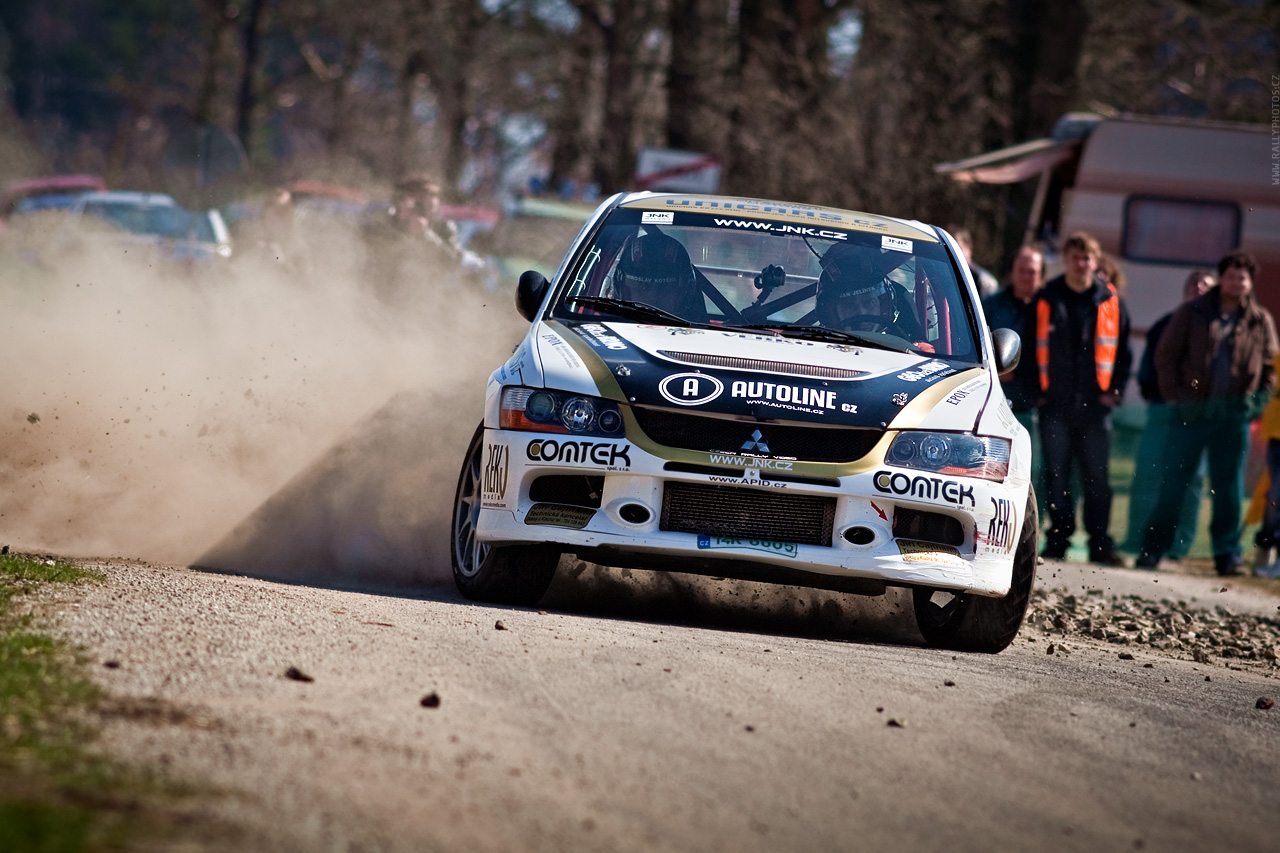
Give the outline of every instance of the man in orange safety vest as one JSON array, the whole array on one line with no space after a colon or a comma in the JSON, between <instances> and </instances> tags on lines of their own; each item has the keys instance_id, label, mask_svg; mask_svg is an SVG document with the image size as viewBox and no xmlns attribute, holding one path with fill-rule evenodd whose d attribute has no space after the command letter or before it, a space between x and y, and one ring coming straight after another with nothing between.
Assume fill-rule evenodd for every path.
<instances>
[{"instance_id":1,"label":"man in orange safety vest","mask_svg":"<svg viewBox=\"0 0 1280 853\"><path fill-rule=\"evenodd\" d=\"M1043 554L1049 559L1064 559L1075 529L1076 502L1072 487L1072 468L1078 470L1083 496L1083 521L1089 537L1089 560L1106 565L1122 565L1109 532L1111 497L1109 461L1112 410L1120 401L1131 370L1128 314L1115 288L1099 274L1100 245L1092 236L1077 232L1063 244L1064 272L1044 285L1036 299L1036 358L1038 367L1041 444L1050 525Z\"/></svg>"}]
</instances>

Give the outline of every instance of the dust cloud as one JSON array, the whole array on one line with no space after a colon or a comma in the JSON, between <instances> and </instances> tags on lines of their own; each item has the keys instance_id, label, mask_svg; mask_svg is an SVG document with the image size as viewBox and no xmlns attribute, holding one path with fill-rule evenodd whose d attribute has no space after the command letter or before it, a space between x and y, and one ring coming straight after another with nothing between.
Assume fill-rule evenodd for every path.
<instances>
[{"instance_id":1,"label":"dust cloud","mask_svg":"<svg viewBox=\"0 0 1280 853\"><path fill-rule=\"evenodd\" d=\"M200 270L183 270L105 239L65 246L54 219L32 233L2 235L0 245L0 545L73 557L127 557L307 584L373 590L415 589L449 583L449 525L456 479L467 444L482 415L485 379L528 328L513 308L512 281L458 281L426 269L414 271L402 288L368 280L364 243L353 232L318 231L289 265L248 251ZM600 567L566 556L545 601L547 606L596 615L849 640L920 642L903 616L911 605L894 590L876 599L747 582Z\"/></svg>"},{"instance_id":2,"label":"dust cloud","mask_svg":"<svg viewBox=\"0 0 1280 853\"><path fill-rule=\"evenodd\" d=\"M356 232L316 234L294 263L248 254L188 271L137 248L98 240L66 247L49 238L60 226L53 222L27 235L4 234L0 262L0 544L73 556L119 556L284 577L329 573L356 582L393 579L438 580L448 577L448 515L460 460L482 413L485 376L505 358L526 327L512 306L511 282L458 281L428 269L418 270L392 301L366 285L364 248Z\"/></svg>"}]
</instances>

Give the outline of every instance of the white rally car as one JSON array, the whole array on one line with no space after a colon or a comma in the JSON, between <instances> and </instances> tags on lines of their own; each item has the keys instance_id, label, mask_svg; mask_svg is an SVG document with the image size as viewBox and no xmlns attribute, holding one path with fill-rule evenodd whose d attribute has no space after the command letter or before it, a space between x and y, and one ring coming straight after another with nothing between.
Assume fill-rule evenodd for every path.
<instances>
[{"instance_id":1,"label":"white rally car","mask_svg":"<svg viewBox=\"0 0 1280 853\"><path fill-rule=\"evenodd\" d=\"M451 542L455 583L465 596L481 601L533 604L546 592L562 553L604 565L694 573L878 595L889 585L912 587L918 624L928 643L957 650L1000 651L1017 635L1033 587L1038 529L1028 433L1015 420L997 379L1020 358L1020 339L1010 330L987 332L967 268L952 237L930 225L829 208L725 197L638 193L612 196L587 221L551 282L535 271L521 276L515 302L532 327L512 355L488 380L484 421L474 435L457 485Z\"/></svg>"}]
</instances>

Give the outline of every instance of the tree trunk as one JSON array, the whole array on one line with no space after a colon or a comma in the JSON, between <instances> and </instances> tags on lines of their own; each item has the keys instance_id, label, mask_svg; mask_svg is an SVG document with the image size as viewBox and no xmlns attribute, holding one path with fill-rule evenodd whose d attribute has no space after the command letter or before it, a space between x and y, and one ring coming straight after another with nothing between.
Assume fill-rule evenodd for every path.
<instances>
[{"instance_id":1,"label":"tree trunk","mask_svg":"<svg viewBox=\"0 0 1280 853\"><path fill-rule=\"evenodd\" d=\"M396 130L396 141L394 149L392 174L398 179L414 169L416 161L416 120L413 111L417 77L425 71L425 63L421 52L414 50L407 55L401 67L397 89L397 100L395 126Z\"/></svg>"},{"instance_id":2,"label":"tree trunk","mask_svg":"<svg viewBox=\"0 0 1280 853\"><path fill-rule=\"evenodd\" d=\"M601 154L597 179L606 192L616 191L630 184L634 172L635 151L634 132L634 104L635 56L639 46L636 29L637 11L634 4L625 0L619 0L613 4L613 21L603 32L608 65L605 76L604 107L604 123L601 141Z\"/></svg>"},{"instance_id":3,"label":"tree trunk","mask_svg":"<svg viewBox=\"0 0 1280 853\"><path fill-rule=\"evenodd\" d=\"M600 33L593 27L584 25L577 28L571 36L572 46L564 57L565 70L559 85L560 93L549 129L553 140L548 190L554 190L568 181L578 181L588 168L586 158L598 148L598 140L591 135L589 114L595 101L590 95L599 92L594 86L593 73L599 59Z\"/></svg>"},{"instance_id":4,"label":"tree trunk","mask_svg":"<svg viewBox=\"0 0 1280 853\"><path fill-rule=\"evenodd\" d=\"M349 135L350 119L348 113L348 95L352 73L358 65L365 46L364 38L353 35L347 39L340 69L327 81L331 89L331 120L327 135L327 143L331 160L343 156Z\"/></svg>"},{"instance_id":5,"label":"tree trunk","mask_svg":"<svg viewBox=\"0 0 1280 853\"><path fill-rule=\"evenodd\" d=\"M1011 107L1013 136L1020 141L1047 134L1060 116L1070 109L1077 90L1076 71L1083 49L1090 18L1084 0L1074 0L1045 4L1035 0L1008 0L1012 48L1010 66L1012 89Z\"/></svg>"},{"instance_id":6,"label":"tree trunk","mask_svg":"<svg viewBox=\"0 0 1280 853\"><path fill-rule=\"evenodd\" d=\"M725 171L735 192L751 193L751 188L760 184L758 126L762 110L759 97L748 93L763 82L761 46L768 37L765 7L766 0L742 0L739 9L737 50L731 84L728 88L732 105L728 133Z\"/></svg>"},{"instance_id":7,"label":"tree trunk","mask_svg":"<svg viewBox=\"0 0 1280 853\"><path fill-rule=\"evenodd\" d=\"M207 126L215 122L219 70L224 58L228 39L227 35L232 23L223 0L207 0L203 7L205 12L207 39L207 51L192 111L193 122L199 127Z\"/></svg>"},{"instance_id":8,"label":"tree trunk","mask_svg":"<svg viewBox=\"0 0 1280 853\"><path fill-rule=\"evenodd\" d=\"M243 29L244 63L237 105L237 135L244 151L251 157L251 138L253 114L256 106L255 85L260 57L261 38L266 24L266 0L248 0L245 23Z\"/></svg>"},{"instance_id":9,"label":"tree trunk","mask_svg":"<svg viewBox=\"0 0 1280 853\"><path fill-rule=\"evenodd\" d=\"M446 191L455 195L468 155L466 144L468 125L471 113L469 104L471 62L484 20L480 4L471 0L462 0L450 14L453 25L453 42L444 53L452 58L447 67L435 69L433 76L437 83L442 111L438 125L437 144L441 151L440 159Z\"/></svg>"},{"instance_id":10,"label":"tree trunk","mask_svg":"<svg viewBox=\"0 0 1280 853\"><path fill-rule=\"evenodd\" d=\"M671 56L667 87L668 101L667 144L672 148L723 154L726 117L720 106L724 98L724 57L731 42L728 37L728 4L723 0L672 0L669 12L669 25L671 37Z\"/></svg>"}]
</instances>

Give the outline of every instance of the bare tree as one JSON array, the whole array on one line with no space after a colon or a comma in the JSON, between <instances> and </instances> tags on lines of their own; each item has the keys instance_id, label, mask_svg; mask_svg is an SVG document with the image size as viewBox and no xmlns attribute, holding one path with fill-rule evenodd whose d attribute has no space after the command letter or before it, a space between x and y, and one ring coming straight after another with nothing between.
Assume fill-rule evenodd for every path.
<instances>
[{"instance_id":1,"label":"bare tree","mask_svg":"<svg viewBox=\"0 0 1280 853\"><path fill-rule=\"evenodd\" d=\"M552 187L562 186L566 181L580 182L582 178L593 173L592 160L599 136L598 123L592 114L598 112L601 88L597 84L605 64L603 57L603 43L596 28L579 26L567 34L568 49L560 53L560 69L554 84L557 94L554 105L549 105L549 126L552 147L549 181Z\"/></svg>"},{"instance_id":2,"label":"bare tree","mask_svg":"<svg viewBox=\"0 0 1280 853\"><path fill-rule=\"evenodd\" d=\"M738 13L736 66L730 80L732 110L727 147L727 167L730 185L738 192L759 195L797 195L815 200L831 196L832 164L817 154L828 142L848 131L847 123L834 120L842 114L828 58L828 31L849 4L841 1L805 0L789 4L780 0L742 0Z\"/></svg>"},{"instance_id":3,"label":"bare tree","mask_svg":"<svg viewBox=\"0 0 1280 853\"><path fill-rule=\"evenodd\" d=\"M599 139L594 176L602 186L611 189L620 187L630 175L634 158L634 94L636 82L636 66L643 16L639 5L625 0L571 0L586 23L598 32L602 41L605 60L602 118L604 129Z\"/></svg>"},{"instance_id":4,"label":"bare tree","mask_svg":"<svg viewBox=\"0 0 1280 853\"><path fill-rule=\"evenodd\" d=\"M442 172L453 182L461 174L465 156L463 141L470 116L469 86L477 43L489 17L476 0L439 0L425 3L427 27L420 35L420 42L413 54L420 59L437 107L434 142L439 154L436 159Z\"/></svg>"},{"instance_id":5,"label":"bare tree","mask_svg":"<svg viewBox=\"0 0 1280 853\"><path fill-rule=\"evenodd\" d=\"M1060 116L1075 103L1078 86L1077 72L1089 25L1089 13L1085 0L1064 0L1054 3L1044 3L1037 0L1007 0L1011 34L1010 68L1013 84L1011 108L1013 136L1023 139L1046 134Z\"/></svg>"},{"instance_id":6,"label":"bare tree","mask_svg":"<svg viewBox=\"0 0 1280 853\"><path fill-rule=\"evenodd\" d=\"M1280 4L1272 0L1154 0L1136 5L1097 0L729 0L381 0L375 5L326 0L179 0L161 5L68 0L55 27L39 3L0 5L0 20L15 37L8 77L15 113L69 162L72 151L97 150L108 169L141 182L179 180L155 172L169 134L185 121L234 128L264 174L302 169L316 157L357 165L363 175L389 181L405 170L432 169L453 187L470 159L503 157L497 128L518 114L524 127L547 126L552 181L595 179L607 191L630 185L638 145L660 145L720 154L725 192L792 198L967 225L988 258L1021 232L1019 187L974 191L935 176L931 165L1046 134L1068 109L1171 114L1261 122L1271 115L1269 69L1277 68ZM856 34L857 49L833 65L831 33Z\"/></svg>"},{"instance_id":7,"label":"bare tree","mask_svg":"<svg viewBox=\"0 0 1280 853\"><path fill-rule=\"evenodd\" d=\"M204 58L202 64L201 75L191 112L193 119L198 126L208 126L216 121L219 91L219 79L232 53L231 34L235 27L235 17L238 12L236 4L229 4L223 0L204 0L200 7L204 45Z\"/></svg>"},{"instance_id":8,"label":"bare tree","mask_svg":"<svg viewBox=\"0 0 1280 853\"><path fill-rule=\"evenodd\" d=\"M1143 4L1114 4L1088 0L1090 26L1083 49L1079 70L1081 107L1108 112L1117 111L1262 122L1269 113L1270 86L1262 71L1277 68L1276 46L1280 37L1280 2L1238 3L1225 0L1172 0Z\"/></svg>"},{"instance_id":9,"label":"bare tree","mask_svg":"<svg viewBox=\"0 0 1280 853\"><path fill-rule=\"evenodd\" d=\"M261 55L260 47L264 29L267 21L266 0L248 0L245 17L241 31L244 54L243 70L237 98L237 134L245 151L252 150L252 119L255 106L255 95L254 84L258 71Z\"/></svg>"},{"instance_id":10,"label":"bare tree","mask_svg":"<svg viewBox=\"0 0 1280 853\"><path fill-rule=\"evenodd\" d=\"M727 62L733 42L729 19L730 7L728 0L672 0L668 17L671 45L670 65L667 88L668 109L666 144L672 148L714 153L721 152L727 135L726 78L729 67Z\"/></svg>"},{"instance_id":11,"label":"bare tree","mask_svg":"<svg viewBox=\"0 0 1280 853\"><path fill-rule=\"evenodd\" d=\"M848 178L859 205L872 210L927 221L965 226L974 232L977 258L990 264L1001 256L1007 213L1002 195L976 194L934 174L932 164L971 155L1009 141L1011 78L999 60L1010 56L1008 27L1003 0L920 0L907 6L882 0L868 0L862 6L862 38L846 88L856 124L855 143L850 147Z\"/></svg>"}]
</instances>

